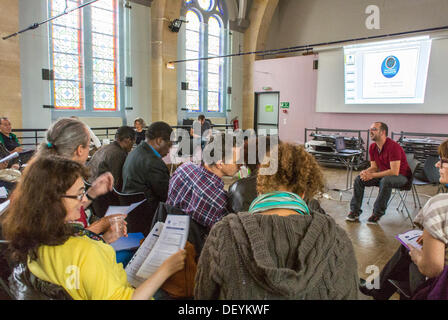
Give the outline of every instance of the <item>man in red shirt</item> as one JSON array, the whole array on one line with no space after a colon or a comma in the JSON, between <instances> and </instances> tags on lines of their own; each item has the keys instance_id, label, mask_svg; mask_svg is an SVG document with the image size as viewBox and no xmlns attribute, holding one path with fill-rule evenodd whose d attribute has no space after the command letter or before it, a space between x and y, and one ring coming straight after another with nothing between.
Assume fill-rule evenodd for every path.
<instances>
[{"instance_id":1,"label":"man in red shirt","mask_svg":"<svg viewBox=\"0 0 448 320\"><path fill-rule=\"evenodd\" d=\"M370 136L373 142L369 148L370 160L371 163L369 168L361 172L354 182L354 193L350 205L350 213L345 219L349 221L359 221L359 217L362 212L361 208L364 194L364 190L366 186L379 186L379 193L374 205L374 210L367 223L372 224L376 224L385 213L391 194L393 188L400 188L409 183L412 175L410 168L408 165L405 153L403 149L398 143L387 137L388 133L388 129L387 125L381 122L374 122L370 128Z\"/></svg>"}]
</instances>

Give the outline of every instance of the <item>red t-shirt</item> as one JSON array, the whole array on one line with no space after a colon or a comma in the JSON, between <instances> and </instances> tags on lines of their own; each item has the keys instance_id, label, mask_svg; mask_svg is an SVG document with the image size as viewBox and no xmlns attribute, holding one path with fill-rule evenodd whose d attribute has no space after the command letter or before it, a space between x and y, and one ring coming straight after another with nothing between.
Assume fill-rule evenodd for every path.
<instances>
[{"instance_id":1,"label":"red t-shirt","mask_svg":"<svg viewBox=\"0 0 448 320\"><path fill-rule=\"evenodd\" d=\"M400 160L400 167L399 174L404 176L410 178L412 174L409 165L408 166L406 155L402 147L396 142L389 138L386 138L386 141L382 148L381 153L376 143L372 143L369 149L370 161L375 161L380 171L390 170L390 162Z\"/></svg>"}]
</instances>

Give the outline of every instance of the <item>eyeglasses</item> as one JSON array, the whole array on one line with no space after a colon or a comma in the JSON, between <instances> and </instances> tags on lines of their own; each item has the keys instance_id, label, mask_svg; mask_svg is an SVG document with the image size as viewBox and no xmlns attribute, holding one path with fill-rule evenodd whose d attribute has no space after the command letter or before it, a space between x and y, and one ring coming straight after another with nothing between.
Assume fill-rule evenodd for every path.
<instances>
[{"instance_id":1,"label":"eyeglasses","mask_svg":"<svg viewBox=\"0 0 448 320\"><path fill-rule=\"evenodd\" d=\"M377 131L380 129L373 127L375 128L370 128L370 131Z\"/></svg>"},{"instance_id":2,"label":"eyeglasses","mask_svg":"<svg viewBox=\"0 0 448 320\"><path fill-rule=\"evenodd\" d=\"M81 193L77 195L63 195L60 197L74 199L79 201L83 201L82 200L86 194L86 190L83 190L82 193Z\"/></svg>"}]
</instances>

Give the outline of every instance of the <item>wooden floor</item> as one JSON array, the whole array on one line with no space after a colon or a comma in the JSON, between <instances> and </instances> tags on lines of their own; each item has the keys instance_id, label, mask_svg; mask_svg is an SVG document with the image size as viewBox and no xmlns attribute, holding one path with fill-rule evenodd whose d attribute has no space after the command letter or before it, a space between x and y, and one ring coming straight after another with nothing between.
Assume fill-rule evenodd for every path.
<instances>
[{"instance_id":1,"label":"wooden floor","mask_svg":"<svg viewBox=\"0 0 448 320\"><path fill-rule=\"evenodd\" d=\"M385 216L383 216L378 225L368 225L366 222L372 212L374 203L378 192L378 188L374 188L370 204L367 203L371 188L366 188L363 206L363 213L360 218L360 223L347 222L345 218L349 212L349 205L352 194L352 191L344 192L341 201L339 201L339 192L328 190L325 197L319 200L322 206L329 215L333 217L338 224L346 231L353 244L358 263L358 272L360 277L366 278L369 274L366 269L370 266L377 266L380 271L383 267L399 247L399 242L394 238L398 234L413 229L408 218L406 212L402 213L396 210L399 203L399 198L397 195L389 205ZM326 185L328 189L336 188L341 189L345 189L346 179L346 173L345 169L330 168L323 168ZM431 196L435 195L438 187L429 185L417 187L422 207ZM410 192L406 199L406 205L413 219L420 209L414 206L413 196ZM353 181L359 173L359 172L353 172ZM371 299L361 294L359 298L366 299ZM399 297L395 294L391 299L396 299ZM226 179L226 186L228 186L230 181Z\"/></svg>"}]
</instances>

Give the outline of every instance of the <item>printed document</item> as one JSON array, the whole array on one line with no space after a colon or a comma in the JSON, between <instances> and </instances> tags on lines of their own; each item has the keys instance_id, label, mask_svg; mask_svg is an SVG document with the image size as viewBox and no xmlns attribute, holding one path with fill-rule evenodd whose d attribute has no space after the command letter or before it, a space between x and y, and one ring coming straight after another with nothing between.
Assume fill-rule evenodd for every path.
<instances>
[{"instance_id":1,"label":"printed document","mask_svg":"<svg viewBox=\"0 0 448 320\"><path fill-rule=\"evenodd\" d=\"M181 249L184 249L187 240L190 220L189 215L168 215L164 224L164 227L160 236L153 249L143 263L137 273L137 276L146 279L154 273L162 264L167 258Z\"/></svg>"},{"instance_id":2,"label":"printed document","mask_svg":"<svg viewBox=\"0 0 448 320\"><path fill-rule=\"evenodd\" d=\"M137 273L140 268L145 260L149 255L154 246L159 238L160 234L162 231L164 224L163 222L157 222L154 226L150 233L134 255L133 257L127 265L125 269L127 275L128 281L132 286L137 287L147 279L145 278L137 277Z\"/></svg>"},{"instance_id":3,"label":"printed document","mask_svg":"<svg viewBox=\"0 0 448 320\"><path fill-rule=\"evenodd\" d=\"M409 244L415 248L419 249L423 248L421 244L417 243L417 239L423 234L423 230L411 230L407 232L402 234L397 235L396 237L409 251Z\"/></svg>"}]
</instances>

